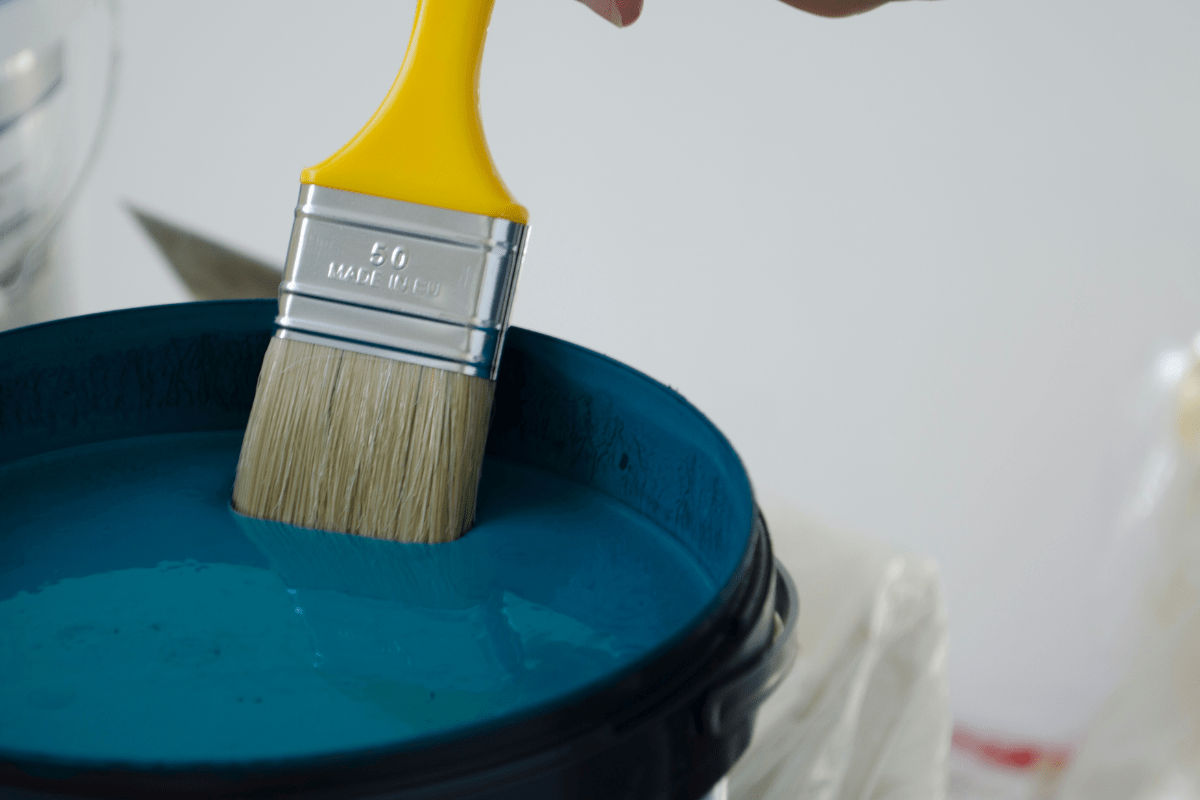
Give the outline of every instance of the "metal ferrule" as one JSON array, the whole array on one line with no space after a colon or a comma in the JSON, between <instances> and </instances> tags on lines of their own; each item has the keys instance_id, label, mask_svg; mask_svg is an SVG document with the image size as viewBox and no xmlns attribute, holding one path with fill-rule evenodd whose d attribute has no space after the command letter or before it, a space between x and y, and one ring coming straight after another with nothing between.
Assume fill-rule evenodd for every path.
<instances>
[{"instance_id":1,"label":"metal ferrule","mask_svg":"<svg viewBox=\"0 0 1200 800\"><path fill-rule=\"evenodd\" d=\"M280 287L277 336L425 365L490 379L495 379L527 230L525 225L507 220L305 184L301 188L284 277Z\"/></svg>"}]
</instances>

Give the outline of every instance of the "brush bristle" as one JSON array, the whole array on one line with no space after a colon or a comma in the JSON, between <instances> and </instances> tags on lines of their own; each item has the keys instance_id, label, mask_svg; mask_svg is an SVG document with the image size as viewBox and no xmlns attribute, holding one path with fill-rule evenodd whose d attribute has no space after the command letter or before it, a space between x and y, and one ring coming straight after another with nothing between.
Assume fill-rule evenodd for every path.
<instances>
[{"instance_id":1,"label":"brush bristle","mask_svg":"<svg viewBox=\"0 0 1200 800\"><path fill-rule=\"evenodd\" d=\"M446 542L460 537L474 522L476 494L491 411L493 384L489 380L375 356L273 337L265 356L241 452L233 494L233 507L244 515L305 527L408 542Z\"/></svg>"}]
</instances>

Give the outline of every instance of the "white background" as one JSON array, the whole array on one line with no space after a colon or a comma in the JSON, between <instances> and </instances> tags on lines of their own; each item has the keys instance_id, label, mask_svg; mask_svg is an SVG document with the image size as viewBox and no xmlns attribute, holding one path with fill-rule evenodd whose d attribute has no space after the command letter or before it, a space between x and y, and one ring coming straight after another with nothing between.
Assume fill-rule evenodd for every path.
<instances>
[{"instance_id":1,"label":"white background","mask_svg":"<svg viewBox=\"0 0 1200 800\"><path fill-rule=\"evenodd\" d=\"M726 432L746 461L759 491L780 504L939 559L950 609L952 690L957 717L977 727L1054 740L1075 737L1104 687L1103 647L1112 611L1093 575L1105 556L1123 491L1115 445L1128 425L1127 404L1158 347L1200 329L1200 5L1192 0L950 0L898 3L857 18L825 21L769 0L651 0L637 25L619 31L570 0L498 0L485 59L480 101L493 156L510 189L531 211L533 232L514 321L606 352L678 388ZM412 0L312 0L284 2L127 0L123 6L124 73L110 139L76 217L77 309L85 311L185 300L185 292L119 205L126 199L275 263L283 262L301 168L323 159L352 135L383 97L402 58L414 8Z\"/></svg>"}]
</instances>

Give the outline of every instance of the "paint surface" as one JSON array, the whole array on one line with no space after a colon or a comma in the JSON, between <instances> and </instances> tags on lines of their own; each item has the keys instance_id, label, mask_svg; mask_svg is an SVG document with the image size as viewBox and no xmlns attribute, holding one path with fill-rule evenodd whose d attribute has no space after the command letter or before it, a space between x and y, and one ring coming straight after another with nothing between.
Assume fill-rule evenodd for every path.
<instances>
[{"instance_id":1,"label":"paint surface","mask_svg":"<svg viewBox=\"0 0 1200 800\"><path fill-rule=\"evenodd\" d=\"M509 720L569 699L617 675L687 631L716 599L717 581L663 528L600 492L542 471L494 459L485 464L477 525L464 539L446 545L405 545L289 528L240 518L227 508L241 431L146 436L53 452L0 466L0 751L76 760L176 763L288 758L364 748L404 745Z\"/></svg>"}]
</instances>

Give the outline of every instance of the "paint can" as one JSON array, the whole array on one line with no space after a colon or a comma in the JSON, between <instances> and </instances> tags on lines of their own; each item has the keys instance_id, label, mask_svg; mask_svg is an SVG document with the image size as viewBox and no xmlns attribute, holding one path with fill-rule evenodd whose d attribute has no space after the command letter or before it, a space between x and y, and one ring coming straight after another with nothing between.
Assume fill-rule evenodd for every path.
<instances>
[{"instance_id":1,"label":"paint can","mask_svg":"<svg viewBox=\"0 0 1200 800\"><path fill-rule=\"evenodd\" d=\"M796 591L772 550L744 469L724 436L678 394L616 361L541 334L512 328L506 343L475 528L456 543L406 546L239 519L227 505L237 453L275 311L273 301L250 300L149 307L57 321L0 333L0 623L11 646L0 658L0 788L24 797L104 797L680 798L720 797L725 773L748 746L757 707L784 676L795 654Z\"/></svg>"}]
</instances>

